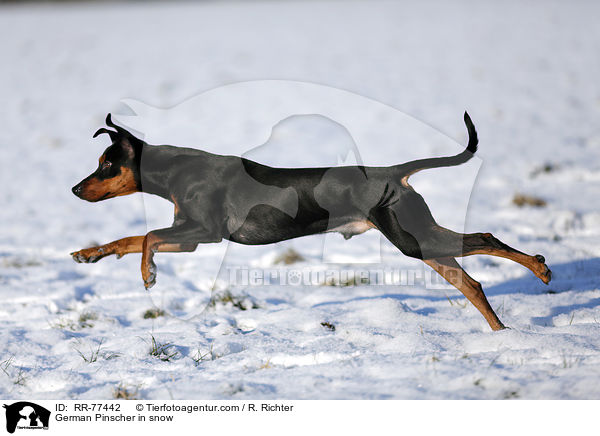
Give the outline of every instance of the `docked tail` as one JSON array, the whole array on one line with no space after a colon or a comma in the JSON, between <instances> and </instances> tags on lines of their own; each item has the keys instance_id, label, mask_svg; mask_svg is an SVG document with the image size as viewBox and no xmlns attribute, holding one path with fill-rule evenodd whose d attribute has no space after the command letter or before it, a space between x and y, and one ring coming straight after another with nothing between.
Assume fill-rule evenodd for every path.
<instances>
[{"instance_id":1,"label":"docked tail","mask_svg":"<svg viewBox=\"0 0 600 436\"><path fill-rule=\"evenodd\" d=\"M467 112L464 112L464 121L466 125L469 137L468 145L464 151L454 156L435 158L422 159L408 162L399 166L402 173L402 184L406 185L408 177L417 172L426 169L453 166L459 165L466 162L471 159L474 154L477 150L478 139L476 130Z\"/></svg>"}]
</instances>

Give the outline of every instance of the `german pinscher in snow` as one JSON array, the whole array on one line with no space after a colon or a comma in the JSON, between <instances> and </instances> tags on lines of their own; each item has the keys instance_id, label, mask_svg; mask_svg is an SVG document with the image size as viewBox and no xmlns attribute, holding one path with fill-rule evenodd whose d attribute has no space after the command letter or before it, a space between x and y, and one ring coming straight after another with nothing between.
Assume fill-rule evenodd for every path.
<instances>
[{"instance_id":1,"label":"german pinscher in snow","mask_svg":"<svg viewBox=\"0 0 600 436\"><path fill-rule=\"evenodd\" d=\"M106 256L114 254L119 257L129 253L142 253L141 270L145 287L150 288L156 281L156 267L152 259L156 252L192 252L201 243L219 242L224 239L247 245L269 244L298 237L332 231L342 233L346 239L375 227L405 255L422 260L463 293L483 315L493 330L504 329L503 325L489 304L480 284L469 276L456 262L455 257L482 254L504 257L519 263L529 269L547 285L552 275L541 255L530 256L508 246L488 233L460 234L437 225L424 199L408 183L409 176L421 170L458 165L468 161L477 149L477 134L469 116L465 112L464 119L469 135L468 145L464 151L454 156L423 159L386 167L351 166L314 168L274 168L239 157L218 155L199 150L165 145L157 146L148 144L112 122L110 113L106 120L107 128L100 128L93 137L106 132L113 142L101 156L97 170L71 189L81 199L93 202L137 192L144 192L160 196L174 204L174 221L171 227L151 231L144 236L127 237L104 245L71 253L76 262L95 262Z\"/></svg>"}]
</instances>

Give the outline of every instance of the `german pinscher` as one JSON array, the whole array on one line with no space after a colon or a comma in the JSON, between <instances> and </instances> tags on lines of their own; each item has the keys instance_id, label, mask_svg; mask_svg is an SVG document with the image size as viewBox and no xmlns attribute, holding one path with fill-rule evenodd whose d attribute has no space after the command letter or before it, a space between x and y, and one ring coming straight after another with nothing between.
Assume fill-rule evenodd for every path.
<instances>
[{"instance_id":1,"label":"german pinscher","mask_svg":"<svg viewBox=\"0 0 600 436\"><path fill-rule=\"evenodd\" d=\"M519 263L529 269L546 284L551 280L551 273L542 255L530 256L511 248L488 233L460 234L437 225L424 199L408 183L409 177L420 170L458 165L468 161L477 150L477 133L469 116L465 111L464 119L469 135L468 145L464 151L454 156L422 159L387 167L350 166L315 168L274 168L240 157L216 155L201 150L164 145L158 146L148 144L112 122L110 113L106 119L107 128L100 128L93 137L106 132L113 142L101 156L97 170L71 189L75 195L90 203L139 191L157 195L174 203L174 221L171 227L151 231L144 236L127 237L104 245L71 253L76 262L95 262L106 256L114 254L119 257L129 253L142 253L141 270L145 287L149 288L155 284L156 270L153 258L155 252L192 252L201 243L219 242L224 239L247 245L269 244L298 237L332 231L342 233L346 239L375 227L405 255L422 260L463 293L482 314L494 331L505 328L488 302L480 284L468 275L456 262L455 257L482 254L504 257Z\"/></svg>"}]
</instances>

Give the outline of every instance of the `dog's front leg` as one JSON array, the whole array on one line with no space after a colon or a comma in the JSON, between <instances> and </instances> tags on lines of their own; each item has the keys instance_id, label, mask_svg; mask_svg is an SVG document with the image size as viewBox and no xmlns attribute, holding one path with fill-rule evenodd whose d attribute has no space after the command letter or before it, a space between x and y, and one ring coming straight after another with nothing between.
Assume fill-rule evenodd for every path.
<instances>
[{"instance_id":1,"label":"dog's front leg","mask_svg":"<svg viewBox=\"0 0 600 436\"><path fill-rule=\"evenodd\" d=\"M120 239L103 245L84 249L70 253L74 260L79 263L93 263L109 255L115 254L119 258L126 254L133 253L142 253L143 243L145 236L135 236Z\"/></svg>"},{"instance_id":2,"label":"dog's front leg","mask_svg":"<svg viewBox=\"0 0 600 436\"><path fill-rule=\"evenodd\" d=\"M154 285L156 280L156 267L153 258L155 252L190 252L194 251L199 243L220 242L222 238L220 234L207 231L206 228L194 222L184 222L173 227L155 230L148 233L143 241L141 269L142 276L145 288L148 289Z\"/></svg>"}]
</instances>

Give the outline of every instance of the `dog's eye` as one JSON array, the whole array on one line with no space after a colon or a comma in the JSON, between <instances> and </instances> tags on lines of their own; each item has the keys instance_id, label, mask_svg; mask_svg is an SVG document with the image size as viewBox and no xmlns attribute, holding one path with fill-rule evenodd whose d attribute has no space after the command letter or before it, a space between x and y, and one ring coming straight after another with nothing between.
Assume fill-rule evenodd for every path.
<instances>
[{"instance_id":1,"label":"dog's eye","mask_svg":"<svg viewBox=\"0 0 600 436\"><path fill-rule=\"evenodd\" d=\"M106 161L106 160L102 163L101 168L104 170L110 168L112 164L110 161Z\"/></svg>"}]
</instances>

